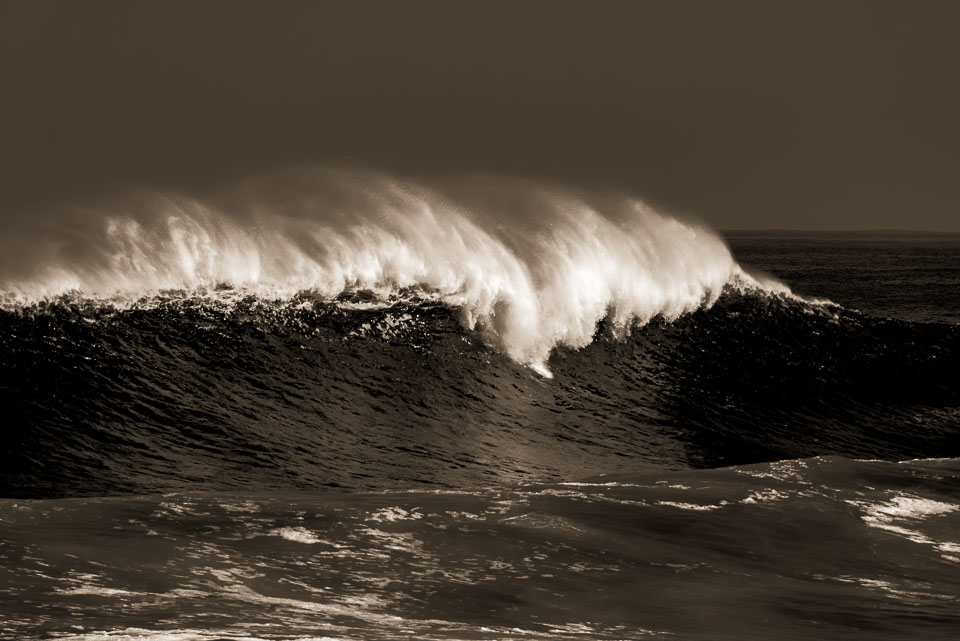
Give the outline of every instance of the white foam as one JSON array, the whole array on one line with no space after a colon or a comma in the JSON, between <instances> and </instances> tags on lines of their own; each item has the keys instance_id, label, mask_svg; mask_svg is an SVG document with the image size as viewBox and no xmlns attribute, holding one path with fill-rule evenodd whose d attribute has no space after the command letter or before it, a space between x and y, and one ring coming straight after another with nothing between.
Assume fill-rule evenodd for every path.
<instances>
[{"instance_id":1,"label":"white foam","mask_svg":"<svg viewBox=\"0 0 960 641\"><path fill-rule=\"evenodd\" d=\"M511 357L548 377L547 358L555 346L583 347L592 340L599 320L609 318L614 332L629 331L630 326L660 316L670 319L714 302L726 283L789 295L783 284L760 281L738 268L722 239L707 229L660 214L635 198L577 192L515 180L495 179L439 190L366 172L299 170L238 187L220 202L172 194L142 194L96 210L55 212L36 219L0 221L0 298L20 303L77 290L86 296L119 297L120 303L163 290L205 291L217 297L250 293L286 300L304 289L331 298L350 288L366 288L387 298L405 288L416 287L461 310L464 326L479 327ZM217 291L222 282L240 290Z\"/></svg>"},{"instance_id":2,"label":"white foam","mask_svg":"<svg viewBox=\"0 0 960 641\"><path fill-rule=\"evenodd\" d=\"M722 508L724 505L708 505L687 503L683 502L665 501L657 501L657 505L672 507L679 509L697 511L710 511Z\"/></svg>"},{"instance_id":3,"label":"white foam","mask_svg":"<svg viewBox=\"0 0 960 641\"><path fill-rule=\"evenodd\" d=\"M741 503L748 504L752 504L779 501L788 498L789 495L774 489L768 489L764 490L759 490L751 492L748 496L740 501Z\"/></svg>"},{"instance_id":4,"label":"white foam","mask_svg":"<svg viewBox=\"0 0 960 641\"><path fill-rule=\"evenodd\" d=\"M942 514L957 511L960 506L923 498L898 495L886 503L872 505L867 508L867 517L886 522L893 518L899 518L916 519L931 515Z\"/></svg>"},{"instance_id":5,"label":"white foam","mask_svg":"<svg viewBox=\"0 0 960 641\"><path fill-rule=\"evenodd\" d=\"M326 541L317 537L312 533L303 527L285 527L274 531L274 533L287 540L305 544L325 543Z\"/></svg>"},{"instance_id":6,"label":"white foam","mask_svg":"<svg viewBox=\"0 0 960 641\"><path fill-rule=\"evenodd\" d=\"M108 588L92 585L86 585L77 587L57 590L57 594L68 595L91 595L108 597L125 596L140 596L145 593L133 592L121 589Z\"/></svg>"},{"instance_id":7,"label":"white foam","mask_svg":"<svg viewBox=\"0 0 960 641\"><path fill-rule=\"evenodd\" d=\"M960 551L960 544L953 542L935 540L916 529L917 525L928 517L947 514L960 510L960 505L912 496L895 495L888 502L873 504L860 501L848 500L847 503L860 507L865 513L860 517L869 526L896 534L913 542L933 546L945 560L960 563L960 557L954 555Z\"/></svg>"},{"instance_id":8,"label":"white foam","mask_svg":"<svg viewBox=\"0 0 960 641\"><path fill-rule=\"evenodd\" d=\"M390 506L376 511L370 514L366 520L376 522L389 522L409 520L418 520L423 518L423 514L419 512L416 507L412 510L407 510L398 506Z\"/></svg>"}]
</instances>

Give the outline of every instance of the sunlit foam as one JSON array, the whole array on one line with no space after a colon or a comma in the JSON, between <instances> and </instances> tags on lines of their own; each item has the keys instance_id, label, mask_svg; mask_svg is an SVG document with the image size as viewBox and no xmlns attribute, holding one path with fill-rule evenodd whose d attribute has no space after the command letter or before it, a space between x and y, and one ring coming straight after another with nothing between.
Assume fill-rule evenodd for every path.
<instances>
[{"instance_id":1,"label":"sunlit foam","mask_svg":"<svg viewBox=\"0 0 960 641\"><path fill-rule=\"evenodd\" d=\"M141 194L95 210L54 212L38 221L4 221L0 256L0 297L13 305L74 291L84 296L130 300L164 290L207 291L237 290L272 299L289 299L303 290L331 298L349 289L367 289L384 297L414 287L462 310L463 325L481 330L509 356L549 378L548 357L556 345L580 348L590 343L602 318L615 334L657 317L671 319L714 302L726 284L789 295L789 290L770 279L759 280L739 269L723 241L707 229L660 214L633 197L579 192L517 180L493 178L437 189L366 172L299 170L238 186L228 196L203 200L172 194Z\"/></svg>"}]
</instances>

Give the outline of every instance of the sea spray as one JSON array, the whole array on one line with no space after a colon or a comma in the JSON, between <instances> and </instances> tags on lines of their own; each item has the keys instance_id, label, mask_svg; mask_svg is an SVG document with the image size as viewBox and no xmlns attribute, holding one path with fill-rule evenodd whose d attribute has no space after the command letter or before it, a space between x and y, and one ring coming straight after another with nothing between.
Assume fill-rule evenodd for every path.
<instances>
[{"instance_id":1,"label":"sea spray","mask_svg":"<svg viewBox=\"0 0 960 641\"><path fill-rule=\"evenodd\" d=\"M737 266L722 239L706 228L661 214L637 199L622 195L580 191L515 179L477 176L431 186L364 171L297 169L251 180L217 196L201 199L179 194L139 192L95 208L54 212L28 225L6 221L7 259L0 259L0 290L8 301L27 302L72 291L84 296L131 300L167 289L194 291L227 286L270 299L288 299L303 290L331 298L348 289L366 289L386 296L414 287L458 309L467 329L481 328L492 342L516 360L546 374L545 362L554 346L582 347L590 343L602 318L617 332L659 316L671 319L713 302L728 282L760 286ZM28 249L12 247L29 233Z\"/></svg>"}]
</instances>

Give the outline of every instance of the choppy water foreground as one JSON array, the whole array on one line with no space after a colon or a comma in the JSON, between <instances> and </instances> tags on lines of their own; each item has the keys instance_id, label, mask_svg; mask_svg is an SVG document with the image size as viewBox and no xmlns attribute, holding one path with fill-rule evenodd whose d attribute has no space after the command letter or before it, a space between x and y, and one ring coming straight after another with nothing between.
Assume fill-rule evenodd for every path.
<instances>
[{"instance_id":1,"label":"choppy water foreground","mask_svg":"<svg viewBox=\"0 0 960 641\"><path fill-rule=\"evenodd\" d=\"M173 494L154 496L52 500L3 500L0 504L2 634L8 639L134 640L301 639L951 639L960 625L960 460L862 461L828 457L708 470L599 478L591 481L524 485L501 489L347 493Z\"/></svg>"}]
</instances>

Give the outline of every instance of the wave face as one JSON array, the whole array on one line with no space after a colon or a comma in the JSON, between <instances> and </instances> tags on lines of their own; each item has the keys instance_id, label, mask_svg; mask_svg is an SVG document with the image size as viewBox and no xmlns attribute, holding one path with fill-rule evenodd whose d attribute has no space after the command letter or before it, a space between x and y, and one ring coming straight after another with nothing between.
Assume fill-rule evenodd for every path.
<instances>
[{"instance_id":1,"label":"wave face","mask_svg":"<svg viewBox=\"0 0 960 641\"><path fill-rule=\"evenodd\" d=\"M155 299L121 308L99 302L62 300L0 312L0 353L6 366L0 373L0 400L8 419L0 456L4 496L69 496L207 488L218 490L304 488L462 487L546 479L566 480L621 470L709 467L818 455L897 459L960 455L956 428L960 414L960 326L886 320L761 292L743 292L731 287L713 305L669 322L657 319L623 337L601 322L589 347L556 349L546 364L556 377L547 380L490 345L482 331L463 328L460 310L436 301L411 299L373 306L371 292L353 292L333 301L304 296L279 304L250 296L233 301L204 298Z\"/></svg>"},{"instance_id":2,"label":"wave face","mask_svg":"<svg viewBox=\"0 0 960 641\"><path fill-rule=\"evenodd\" d=\"M554 346L583 347L591 341L598 322L604 319L620 331L658 316L673 318L712 302L732 278L747 286L760 286L737 267L723 241L706 229L659 214L636 199L614 195L577 192L505 178L467 178L429 187L368 172L302 169L257 179L204 201L180 195L139 193L90 209L59 212L6 225L0 261L0 290L9 302L20 304L67 293L126 301L168 290L196 291L227 286L242 289L264 298L287 300L305 290L330 299L348 290L365 289L386 299L411 287L461 311L461 322L468 328L480 327L505 352L519 362L541 369Z\"/></svg>"}]
</instances>

